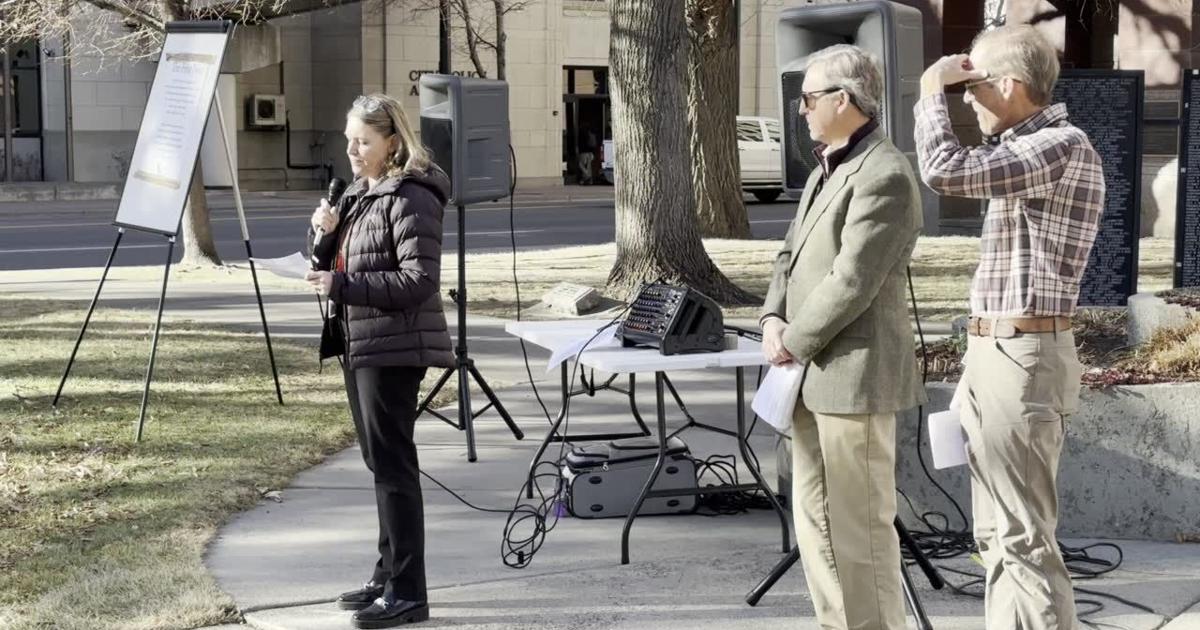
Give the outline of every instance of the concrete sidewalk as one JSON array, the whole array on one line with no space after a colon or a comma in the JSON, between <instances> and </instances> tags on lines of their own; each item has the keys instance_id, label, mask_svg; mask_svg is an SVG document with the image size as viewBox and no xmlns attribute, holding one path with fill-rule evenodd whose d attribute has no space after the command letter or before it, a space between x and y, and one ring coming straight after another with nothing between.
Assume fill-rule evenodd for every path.
<instances>
[{"instance_id":1,"label":"concrete sidewalk","mask_svg":"<svg viewBox=\"0 0 1200 630\"><path fill-rule=\"evenodd\" d=\"M687 516L641 518L632 527L630 565L620 565L620 520L561 519L527 569L505 568L499 558L505 515L472 511L432 483L425 482L428 579L433 619L419 628L522 628L817 628L798 565L753 609L742 598L780 557L780 524L769 510L719 517ZM222 588L232 596L250 626L272 630L349 629L349 614L331 604L334 595L364 582L374 561L376 515L370 478L355 447L298 476L277 503L270 501L235 517L214 539L206 561ZM528 436L516 442L492 411L477 419L479 462L466 463L464 435L431 418L421 421L417 433L423 469L478 506L506 509L512 505L546 422L527 380L518 343L503 332L503 321L474 317L469 321L472 356ZM1153 615L1105 598L1079 594L1082 614L1096 608L1082 600L1103 601L1104 609L1085 618L1135 630L1200 630L1200 546L1119 540L1126 558L1119 571L1077 585L1139 603L1157 612ZM251 292L174 281L169 291L167 317L258 329L258 314ZM732 429L734 396L732 371L682 373L674 379L691 413L700 420ZM318 326L311 294L273 290L265 296L273 336L314 341ZM983 629L982 601L946 590L934 591L917 571L918 593L938 630ZM7 294L82 300L90 298L99 274L62 276L50 270L44 274L0 275L0 285ZM572 400L571 432L631 428L628 399L612 391ZM159 283L129 281L107 285L102 306L153 307ZM682 435L696 458L736 452L732 438L693 429ZM558 410L557 376L545 376L545 353L531 348L530 363L551 414ZM774 437L760 424L752 439L768 481L774 482ZM653 407L653 389L640 386L637 406L647 414ZM979 571L968 559L938 562L956 570ZM679 427L684 416L668 404L669 426ZM968 578L946 572L945 578L960 584Z\"/></svg>"},{"instance_id":2,"label":"concrete sidewalk","mask_svg":"<svg viewBox=\"0 0 1200 630\"><path fill-rule=\"evenodd\" d=\"M754 609L744 604L743 597L780 557L780 525L772 512L757 511L735 516L649 517L636 521L631 534L631 565L619 565L620 520L561 519L528 569L504 568L498 556L505 516L472 511L429 482L425 483L428 576L434 628L687 628L818 628L798 565ZM333 596L366 580L374 560L375 512L369 476L356 449L350 449L298 477L279 503L267 503L234 519L212 544L207 562L223 589L233 595L250 626L271 630L329 630L349 628L349 614L329 603ZM438 422L422 422L418 431L423 469L477 505L507 509L512 503L545 422L527 384L502 391L502 399L531 437L516 443L492 413L480 418L480 461L467 464L461 434ZM1085 594L1079 598L1105 601L1104 611L1088 618L1137 630L1157 628L1200 598L1200 549L1165 543L1122 542L1126 561L1121 570L1081 586L1139 602L1162 614L1154 615ZM695 417L731 428L732 377L730 373L686 374L675 382ZM936 629L954 630L983 629L981 600L932 589L917 571L919 595ZM628 407L619 394L609 392L573 400L572 425L579 430L628 428ZM735 452L730 438L691 429L683 435L695 457ZM768 480L774 480L773 439L760 423L752 440ZM960 570L978 571L969 560L957 559L939 564ZM682 413L669 407L672 428L682 423ZM1181 620L1172 630L1200 627ZM946 579L962 584L964 577L945 572ZM648 409L652 400L643 394L639 407Z\"/></svg>"}]
</instances>

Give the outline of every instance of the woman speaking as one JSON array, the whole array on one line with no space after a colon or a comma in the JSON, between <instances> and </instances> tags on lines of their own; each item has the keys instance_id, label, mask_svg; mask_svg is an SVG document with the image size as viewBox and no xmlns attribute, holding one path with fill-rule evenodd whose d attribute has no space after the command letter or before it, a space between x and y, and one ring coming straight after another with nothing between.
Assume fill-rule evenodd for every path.
<instances>
[{"instance_id":1,"label":"woman speaking","mask_svg":"<svg viewBox=\"0 0 1200 630\"><path fill-rule=\"evenodd\" d=\"M418 391L427 367L452 367L453 353L440 298L442 220L450 183L417 140L400 104L388 95L376 94L357 98L346 115L347 154L355 179L333 209L324 199L312 216L315 269L305 278L320 294L330 297L330 317L322 336L322 356L342 355L348 402L365 463L373 473L379 524L378 559L371 576L361 589L342 594L337 601L341 608L357 611L351 620L356 628L386 628L429 619L425 578L423 509L414 432Z\"/></svg>"}]
</instances>

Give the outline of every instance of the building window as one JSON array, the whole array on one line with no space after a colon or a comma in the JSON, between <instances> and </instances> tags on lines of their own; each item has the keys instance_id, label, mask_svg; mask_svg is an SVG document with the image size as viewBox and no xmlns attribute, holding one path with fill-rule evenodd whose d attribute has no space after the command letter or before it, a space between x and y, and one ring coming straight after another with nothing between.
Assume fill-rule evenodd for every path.
<instances>
[{"instance_id":1,"label":"building window","mask_svg":"<svg viewBox=\"0 0 1200 630\"><path fill-rule=\"evenodd\" d=\"M753 120L737 121L737 140L749 142L762 142L763 140L759 120Z\"/></svg>"},{"instance_id":2,"label":"building window","mask_svg":"<svg viewBox=\"0 0 1200 630\"><path fill-rule=\"evenodd\" d=\"M10 64L11 84L6 86L0 80L0 129L3 125L3 109L8 99L12 99L13 128L12 133L14 137L39 137L41 133L41 125L38 48L35 42L30 42L17 46L10 47L8 60Z\"/></svg>"}]
</instances>

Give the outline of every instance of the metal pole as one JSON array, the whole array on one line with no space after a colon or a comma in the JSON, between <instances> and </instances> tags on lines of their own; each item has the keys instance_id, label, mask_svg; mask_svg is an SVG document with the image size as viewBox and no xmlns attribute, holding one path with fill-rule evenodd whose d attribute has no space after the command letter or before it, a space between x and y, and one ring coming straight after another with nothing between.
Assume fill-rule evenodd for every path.
<instances>
[{"instance_id":1,"label":"metal pole","mask_svg":"<svg viewBox=\"0 0 1200 630\"><path fill-rule=\"evenodd\" d=\"M458 405L459 415L459 427L466 432L468 462L473 462L477 460L473 422L473 411L470 403L469 374L469 359L467 353L466 309L467 307L465 259L466 237L465 207L459 203L457 207L457 234L458 238L457 253L457 296L456 300L457 320L456 366L458 371L459 397Z\"/></svg>"},{"instance_id":2,"label":"metal pole","mask_svg":"<svg viewBox=\"0 0 1200 630\"><path fill-rule=\"evenodd\" d=\"M266 316L255 266L240 188L234 153L226 134L225 121L219 90L213 100L217 115L219 129L230 172L235 204L241 231L246 250L256 297L261 319L278 402L284 404Z\"/></svg>"},{"instance_id":3,"label":"metal pole","mask_svg":"<svg viewBox=\"0 0 1200 630\"><path fill-rule=\"evenodd\" d=\"M176 237L169 235L166 261L158 306L157 316L152 339L152 346L145 379L144 388L136 434L135 441L140 443L143 432L153 371L155 363L157 347L161 328L161 323L165 302L165 297Z\"/></svg>"},{"instance_id":4,"label":"metal pole","mask_svg":"<svg viewBox=\"0 0 1200 630\"><path fill-rule=\"evenodd\" d=\"M111 267L124 232L124 228L118 228L117 235L109 255L103 272L84 320L52 403L52 407L56 407L75 359L88 325L96 307L101 291Z\"/></svg>"},{"instance_id":5,"label":"metal pole","mask_svg":"<svg viewBox=\"0 0 1200 630\"><path fill-rule=\"evenodd\" d=\"M63 37L63 54L65 131L66 177L67 181L74 181L74 150L73 127L73 111L71 49L71 41L70 34L66 33Z\"/></svg>"},{"instance_id":6,"label":"metal pole","mask_svg":"<svg viewBox=\"0 0 1200 630\"><path fill-rule=\"evenodd\" d=\"M3 65L0 69L0 91L3 95L3 110L2 114L4 133L4 158L5 174L4 181L13 182L13 129L14 125L13 114L13 84L11 72L11 56L9 48L6 44L1 50L3 54Z\"/></svg>"}]
</instances>

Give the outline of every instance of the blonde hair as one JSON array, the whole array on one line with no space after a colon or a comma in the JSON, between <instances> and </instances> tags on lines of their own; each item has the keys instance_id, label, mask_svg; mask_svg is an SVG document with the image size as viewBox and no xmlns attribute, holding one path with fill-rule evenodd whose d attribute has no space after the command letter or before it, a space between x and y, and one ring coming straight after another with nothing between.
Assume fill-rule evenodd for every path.
<instances>
[{"instance_id":1,"label":"blonde hair","mask_svg":"<svg viewBox=\"0 0 1200 630\"><path fill-rule=\"evenodd\" d=\"M384 175L387 177L427 171L432 163L427 150L418 140L399 101L390 96L378 93L356 97L346 116L360 121L386 138L390 138L393 134L399 137L397 149L389 156Z\"/></svg>"},{"instance_id":2,"label":"blonde hair","mask_svg":"<svg viewBox=\"0 0 1200 630\"><path fill-rule=\"evenodd\" d=\"M1023 24L1004 26L979 33L972 45L972 53L986 43L986 69L990 76L1001 77L1008 76L1024 84L1030 100L1037 105L1049 105L1053 89L1059 75L1060 68L1056 50L1032 25Z\"/></svg>"}]
</instances>

